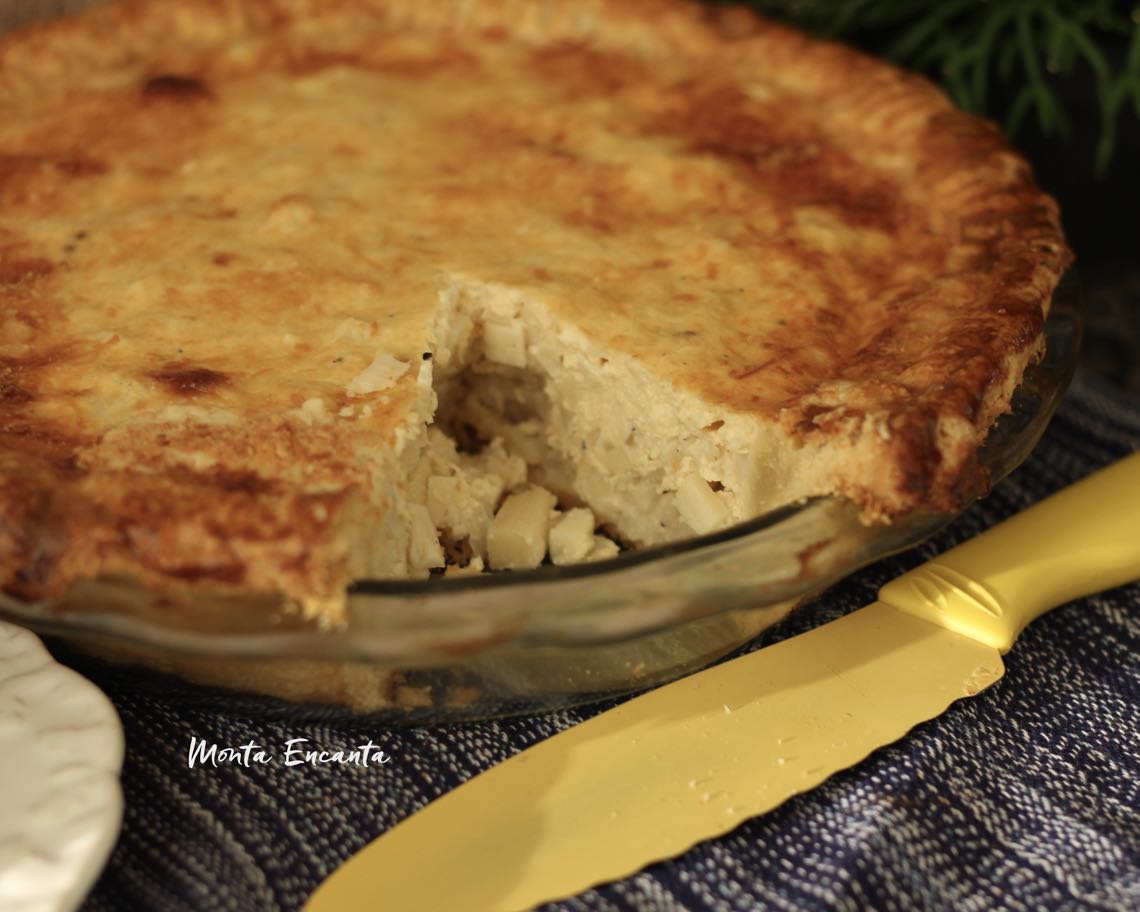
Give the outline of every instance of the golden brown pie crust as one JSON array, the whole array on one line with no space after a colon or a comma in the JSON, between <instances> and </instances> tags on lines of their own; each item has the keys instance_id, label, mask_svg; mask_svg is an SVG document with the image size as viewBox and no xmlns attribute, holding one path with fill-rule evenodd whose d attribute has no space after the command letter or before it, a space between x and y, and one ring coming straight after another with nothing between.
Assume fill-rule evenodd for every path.
<instances>
[{"instance_id":1,"label":"golden brown pie crust","mask_svg":"<svg viewBox=\"0 0 1140 912\"><path fill-rule=\"evenodd\" d=\"M557 0L274 0L111 3L81 16L23 30L0 41L0 584L22 598L53 596L79 577L126 574L152 584L282 589L303 601L337 597L352 561L336 531L374 483L366 457L396 440L419 392L412 369L363 414L345 388L379 347L413 364L422 355L441 271L478 277L535 296L606 349L632 354L672 386L728 412L771 423L821 458L817 493L842 493L878 521L915 509L953 510L985 486L976 448L1042 344L1043 315L1069 256L1053 203L992 125L957 111L931 84L837 45L814 41L740 10L661 2ZM317 394L333 415L354 406L353 421L304 423L297 414Z\"/></svg>"}]
</instances>

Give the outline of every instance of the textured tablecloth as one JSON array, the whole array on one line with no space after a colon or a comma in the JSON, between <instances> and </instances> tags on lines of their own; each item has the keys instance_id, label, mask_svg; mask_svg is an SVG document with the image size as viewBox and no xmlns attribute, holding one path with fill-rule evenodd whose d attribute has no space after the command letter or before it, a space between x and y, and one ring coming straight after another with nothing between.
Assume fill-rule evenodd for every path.
<instances>
[{"instance_id":1,"label":"textured tablecloth","mask_svg":"<svg viewBox=\"0 0 1140 912\"><path fill-rule=\"evenodd\" d=\"M1140 909L1140 587L1134 585L1060 608L1028 628L1007 660L1007 675L997 685L918 728L901 741L768 815L628 880L549 907L568 910L933 909ZM464 779L597 711L598 707L537 717L421 730L365 730L256 720L188 707L139 692L113 673L94 673L120 711L128 742L123 778L126 806L122 835L84 910L261 910L298 908L322 879L379 833ZM858 572L766 635L757 646L804 631L872 600L879 585L906 569L1140 446L1140 403L1078 381L1032 458L997 490L924 547ZM387 764L365 768L272 764L252 769L236 766L187 768L191 737L234 746L251 741L277 747L300 736L328 749L356 745L369 736L392 758ZM495 839L495 821L488 819L472 839Z\"/></svg>"}]
</instances>

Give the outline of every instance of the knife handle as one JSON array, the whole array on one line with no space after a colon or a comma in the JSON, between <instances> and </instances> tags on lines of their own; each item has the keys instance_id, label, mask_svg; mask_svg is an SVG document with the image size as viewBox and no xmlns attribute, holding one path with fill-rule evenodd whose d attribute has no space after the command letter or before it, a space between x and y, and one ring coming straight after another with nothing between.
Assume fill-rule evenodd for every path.
<instances>
[{"instance_id":1,"label":"knife handle","mask_svg":"<svg viewBox=\"0 0 1140 912\"><path fill-rule=\"evenodd\" d=\"M883 586L879 593L880 601L1006 652L1027 624L1050 609L1072 600L1140 578L1140 453L1136 453L1082 480Z\"/></svg>"}]
</instances>

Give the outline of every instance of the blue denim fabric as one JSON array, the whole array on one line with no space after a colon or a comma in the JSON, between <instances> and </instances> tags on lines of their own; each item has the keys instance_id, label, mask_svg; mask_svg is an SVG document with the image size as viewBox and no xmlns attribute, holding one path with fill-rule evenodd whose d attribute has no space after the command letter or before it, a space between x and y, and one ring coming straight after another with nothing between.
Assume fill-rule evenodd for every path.
<instances>
[{"instance_id":1,"label":"blue denim fabric","mask_svg":"<svg viewBox=\"0 0 1140 912\"><path fill-rule=\"evenodd\" d=\"M629 879L546 908L553 910L843 910L1140 909L1140 586L1132 585L1060 608L1029 627L1008 657L1006 678L861 763L768 815ZM394 760L370 770L305 765L187 769L186 754L191 736L228 744L279 744L287 737L308 737L317 745L342 746L360 742L360 731L242 718L156 699L109 675L95 678L110 694L122 717L128 745L123 777L126 805L123 835L85 907L88 912L126 909L193 910L297 909L321 880L386 828L480 770L598 711L599 707L453 728L370 732ZM867 603L882 582L1140 446L1140 403L1078 381L1046 436L1026 465L946 530L916 551L881 562L847 579L765 636L759 646L796 634ZM494 821L488 820L483 838L494 839Z\"/></svg>"}]
</instances>

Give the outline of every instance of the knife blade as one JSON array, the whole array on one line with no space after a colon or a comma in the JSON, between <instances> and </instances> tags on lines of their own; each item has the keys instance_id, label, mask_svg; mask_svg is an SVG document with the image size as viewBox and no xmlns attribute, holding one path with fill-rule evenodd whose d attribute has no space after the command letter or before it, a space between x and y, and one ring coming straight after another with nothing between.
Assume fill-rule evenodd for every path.
<instances>
[{"instance_id":1,"label":"knife blade","mask_svg":"<svg viewBox=\"0 0 1140 912\"><path fill-rule=\"evenodd\" d=\"M1002 657L1027 623L1059 604L1140 578L1140 454L1131 455L885 585L875 602L820 628L708 669L628 701L511 758L446 794L366 846L319 887L305 907L308 912L378 908L510 910L528 909L634 873L765 813L942 713L953 701L979 693L1003 676Z\"/></svg>"}]
</instances>

